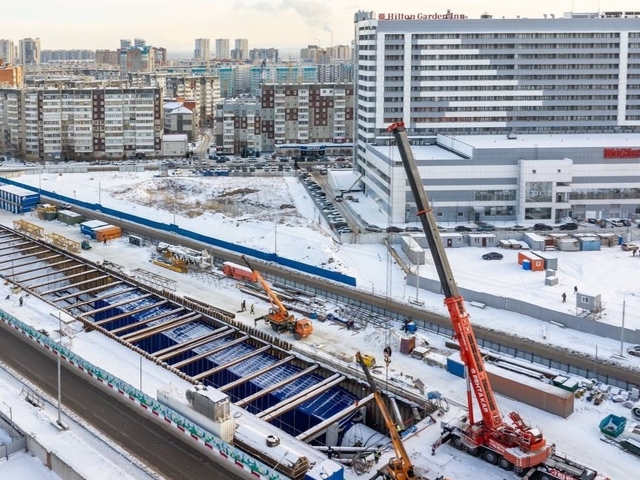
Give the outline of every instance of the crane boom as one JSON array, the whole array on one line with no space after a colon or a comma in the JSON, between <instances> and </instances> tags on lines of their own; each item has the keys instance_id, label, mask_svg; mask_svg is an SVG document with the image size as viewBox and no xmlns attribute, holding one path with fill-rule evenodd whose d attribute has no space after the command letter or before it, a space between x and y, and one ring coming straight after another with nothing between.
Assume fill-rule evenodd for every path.
<instances>
[{"instance_id":1,"label":"crane boom","mask_svg":"<svg viewBox=\"0 0 640 480\"><path fill-rule=\"evenodd\" d=\"M279 298L275 293L270 287L261 275L249 262L247 258L244 255L240 258L244 261L248 268L252 270L256 278L263 288L268 297L271 304L274 309L284 318L289 317L289 312Z\"/></svg>"},{"instance_id":2,"label":"crane boom","mask_svg":"<svg viewBox=\"0 0 640 480\"><path fill-rule=\"evenodd\" d=\"M404 124L401 122L390 125L387 130L394 136L417 208L417 213L423 228L445 297L444 302L448 310L455 336L460 346L460 356L466 367L468 381L471 386L483 420L477 423L473 423L473 404L471 394L468 392L469 422L462 433L462 443L476 449L481 446L486 451L495 452L512 466L519 469L537 465L545 461L553 452L553 447L547 444L540 431L528 427L514 411L510 415L514 425L507 424L501 415L467 311L454 279L440 236L436 221L418 171L417 164L413 155ZM453 434L450 432L442 437L450 438ZM521 452L514 452L512 447L517 447ZM497 457L489 457L497 461Z\"/></svg>"},{"instance_id":3,"label":"crane boom","mask_svg":"<svg viewBox=\"0 0 640 480\"><path fill-rule=\"evenodd\" d=\"M356 352L356 359L363 369L366 378L372 390L376 402L383 417L393 445L396 457L391 459L387 467L391 476L396 480L406 480L418 478L415 474L410 458L405 449L401 438L398 432L391 416L383 400L380 392L369 370L360 353Z\"/></svg>"}]
</instances>

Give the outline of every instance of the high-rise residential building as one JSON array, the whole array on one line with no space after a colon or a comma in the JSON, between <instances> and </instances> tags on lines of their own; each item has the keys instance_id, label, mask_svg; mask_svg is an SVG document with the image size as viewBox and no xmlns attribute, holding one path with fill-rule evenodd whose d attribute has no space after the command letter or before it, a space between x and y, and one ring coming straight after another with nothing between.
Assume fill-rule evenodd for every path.
<instances>
[{"instance_id":1,"label":"high-rise residential building","mask_svg":"<svg viewBox=\"0 0 640 480\"><path fill-rule=\"evenodd\" d=\"M123 49L127 49L132 47L132 43L130 39L121 39L120 42L120 48Z\"/></svg>"},{"instance_id":2,"label":"high-rise residential building","mask_svg":"<svg viewBox=\"0 0 640 480\"><path fill-rule=\"evenodd\" d=\"M452 12L409 18L405 15L358 12L355 16L355 80L357 104L354 162L368 193L389 216L390 222L405 222L412 214L403 171L393 143L386 130L390 123L403 121L408 130L421 173L432 192L434 207L440 220L556 220L568 214L640 212L640 195L630 179L640 160L625 158L640 151L640 20L636 14L565 14L563 18L496 19L487 14L476 20Z\"/></svg>"},{"instance_id":3,"label":"high-rise residential building","mask_svg":"<svg viewBox=\"0 0 640 480\"><path fill-rule=\"evenodd\" d=\"M0 57L4 62L6 64L12 64L16 63L15 52L15 43L11 40L0 39Z\"/></svg>"},{"instance_id":4,"label":"high-rise residential building","mask_svg":"<svg viewBox=\"0 0 640 480\"><path fill-rule=\"evenodd\" d=\"M351 61L352 57L352 47L348 45L336 45L328 49L330 58L332 60Z\"/></svg>"},{"instance_id":5,"label":"high-rise residential building","mask_svg":"<svg viewBox=\"0 0 640 480\"><path fill-rule=\"evenodd\" d=\"M230 59L230 48L229 39L215 39L216 53L216 60L226 60Z\"/></svg>"},{"instance_id":6,"label":"high-rise residential building","mask_svg":"<svg viewBox=\"0 0 640 480\"><path fill-rule=\"evenodd\" d=\"M28 65L39 65L41 61L41 46L39 38L31 39L33 38L27 38L19 40L19 63L25 66Z\"/></svg>"},{"instance_id":7,"label":"high-rise residential building","mask_svg":"<svg viewBox=\"0 0 640 480\"><path fill-rule=\"evenodd\" d=\"M0 85L4 86L8 86L21 87L23 83L23 71L21 66L5 63L0 58Z\"/></svg>"},{"instance_id":8,"label":"high-rise residential building","mask_svg":"<svg viewBox=\"0 0 640 480\"><path fill-rule=\"evenodd\" d=\"M253 49L249 51L249 59L253 61L260 61L265 60L269 63L277 63L279 60L279 53L278 49L272 48L259 48L257 49Z\"/></svg>"},{"instance_id":9,"label":"high-rise residential building","mask_svg":"<svg viewBox=\"0 0 640 480\"><path fill-rule=\"evenodd\" d=\"M277 145L293 143L302 144L318 142L337 143L350 143L353 139L354 101L353 86L349 84L333 84L303 83L279 84L263 84L261 91L261 118L262 148L267 151L273 151Z\"/></svg>"},{"instance_id":10,"label":"high-rise residential building","mask_svg":"<svg viewBox=\"0 0 640 480\"><path fill-rule=\"evenodd\" d=\"M82 62L93 61L95 58L95 52L90 50L42 50L41 55L41 64L57 62Z\"/></svg>"},{"instance_id":11,"label":"high-rise residential building","mask_svg":"<svg viewBox=\"0 0 640 480\"><path fill-rule=\"evenodd\" d=\"M235 39L235 47L231 54L231 58L238 60L244 60L249 58L248 39Z\"/></svg>"},{"instance_id":12,"label":"high-rise residential building","mask_svg":"<svg viewBox=\"0 0 640 480\"><path fill-rule=\"evenodd\" d=\"M146 43L145 39L140 38L136 38L135 37L133 46L136 47L141 48L145 46L146 44Z\"/></svg>"},{"instance_id":13,"label":"high-rise residential building","mask_svg":"<svg viewBox=\"0 0 640 480\"><path fill-rule=\"evenodd\" d=\"M252 155L262 150L261 117L261 107L257 98L224 99L216 105L215 121L215 142L217 152L225 154Z\"/></svg>"},{"instance_id":14,"label":"high-rise residential building","mask_svg":"<svg viewBox=\"0 0 640 480\"><path fill-rule=\"evenodd\" d=\"M172 98L181 98L187 101L193 102L196 116L203 124L196 126L209 126L213 124L213 120L215 113L215 106L220 100L220 84L221 80L218 76L204 75L189 75L177 73L171 73L164 76L165 95Z\"/></svg>"},{"instance_id":15,"label":"high-rise residential building","mask_svg":"<svg viewBox=\"0 0 640 480\"><path fill-rule=\"evenodd\" d=\"M132 157L136 154L159 155L162 130L162 90L158 88L123 89L117 88L22 88L0 88L0 151L8 151L28 159L50 160L55 159L114 158Z\"/></svg>"},{"instance_id":16,"label":"high-rise residential building","mask_svg":"<svg viewBox=\"0 0 640 480\"><path fill-rule=\"evenodd\" d=\"M206 38L195 39L194 59L202 61L209 62L211 58L210 39Z\"/></svg>"},{"instance_id":17,"label":"high-rise residential building","mask_svg":"<svg viewBox=\"0 0 640 480\"><path fill-rule=\"evenodd\" d=\"M118 65L118 52L115 50L96 50L95 54L95 58L96 64L101 65L101 64L110 65Z\"/></svg>"}]
</instances>

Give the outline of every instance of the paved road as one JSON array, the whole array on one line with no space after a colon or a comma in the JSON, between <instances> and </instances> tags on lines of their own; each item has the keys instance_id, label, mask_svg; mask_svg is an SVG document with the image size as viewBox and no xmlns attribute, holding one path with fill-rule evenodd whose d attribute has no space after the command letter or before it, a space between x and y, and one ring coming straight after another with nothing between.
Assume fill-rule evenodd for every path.
<instances>
[{"instance_id":1,"label":"paved road","mask_svg":"<svg viewBox=\"0 0 640 480\"><path fill-rule=\"evenodd\" d=\"M150 420L143 417L77 375L63 368L62 372L62 403L154 470L169 480L213 479L220 480L237 480L243 478L224 470L221 466L192 448ZM35 348L14 334L14 330L0 324L0 359L51 396L57 399L57 366L55 360L41 353Z\"/></svg>"}]
</instances>

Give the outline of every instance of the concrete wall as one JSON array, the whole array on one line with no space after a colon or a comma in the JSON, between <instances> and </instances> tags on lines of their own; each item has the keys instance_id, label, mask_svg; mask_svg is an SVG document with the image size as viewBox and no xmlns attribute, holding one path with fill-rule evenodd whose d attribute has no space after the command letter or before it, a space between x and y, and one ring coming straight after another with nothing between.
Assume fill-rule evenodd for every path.
<instances>
[{"instance_id":1,"label":"concrete wall","mask_svg":"<svg viewBox=\"0 0 640 480\"><path fill-rule=\"evenodd\" d=\"M77 472L69 465L58 457L56 453L48 450L42 445L35 438L29 434L26 434L26 444L27 450L33 454L37 458L48 468L62 479L65 480L88 480L89 478Z\"/></svg>"}]
</instances>

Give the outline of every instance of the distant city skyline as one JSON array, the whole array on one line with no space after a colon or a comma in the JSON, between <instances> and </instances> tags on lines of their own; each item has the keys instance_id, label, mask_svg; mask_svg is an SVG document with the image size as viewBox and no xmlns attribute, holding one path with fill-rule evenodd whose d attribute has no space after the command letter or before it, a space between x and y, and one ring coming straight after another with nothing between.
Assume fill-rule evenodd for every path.
<instances>
[{"instance_id":1,"label":"distant city skyline","mask_svg":"<svg viewBox=\"0 0 640 480\"><path fill-rule=\"evenodd\" d=\"M503 17L510 18L520 17L542 18L543 14L561 16L564 12L629 11L640 11L640 4L635 0L608 1L604 0L542 0L532 3L498 1L486 2L451 0L444 5L436 2L427 3L421 0L405 0L397 7L384 0L243 0L228 2L220 0L184 0L178 3L168 0L156 0L152 3L120 0L96 0L89 10L85 1L77 0L61 0L57 2L17 2L4 12L1 37L12 40L17 44L20 38L40 38L42 49L116 49L123 38L144 38L149 45L165 47L170 52L193 52L195 39L248 38L251 48L271 47L292 49L314 44L326 47L331 45L350 44L353 39L353 14L359 10L373 11L377 13L429 14L450 12L476 18L486 12L497 18Z\"/></svg>"}]
</instances>

